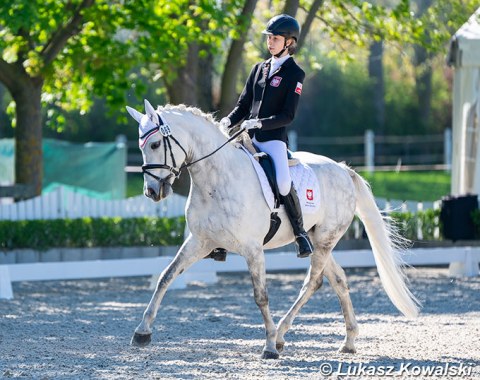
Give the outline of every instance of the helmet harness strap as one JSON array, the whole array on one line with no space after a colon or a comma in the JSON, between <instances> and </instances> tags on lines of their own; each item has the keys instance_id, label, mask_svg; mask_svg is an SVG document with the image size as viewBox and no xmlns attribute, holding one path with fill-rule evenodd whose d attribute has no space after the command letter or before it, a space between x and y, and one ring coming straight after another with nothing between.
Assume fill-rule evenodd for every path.
<instances>
[{"instance_id":1,"label":"helmet harness strap","mask_svg":"<svg viewBox=\"0 0 480 380\"><path fill-rule=\"evenodd\" d=\"M284 37L285 39L284 46L282 50L278 53L274 55L274 57L279 58L281 57L287 48L288 47L287 44L287 39L288 38Z\"/></svg>"}]
</instances>

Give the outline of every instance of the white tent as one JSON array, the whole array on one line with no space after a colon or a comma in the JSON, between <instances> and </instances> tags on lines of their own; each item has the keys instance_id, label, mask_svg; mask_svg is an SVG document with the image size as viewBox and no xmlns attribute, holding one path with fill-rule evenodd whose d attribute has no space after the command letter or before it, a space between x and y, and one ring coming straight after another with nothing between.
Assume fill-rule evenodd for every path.
<instances>
[{"instance_id":1,"label":"white tent","mask_svg":"<svg viewBox=\"0 0 480 380\"><path fill-rule=\"evenodd\" d=\"M456 196L468 194L480 194L480 7L461 28L455 34L450 41L450 49L447 61L449 65L454 66L453 100L453 145L451 194Z\"/></svg>"}]
</instances>

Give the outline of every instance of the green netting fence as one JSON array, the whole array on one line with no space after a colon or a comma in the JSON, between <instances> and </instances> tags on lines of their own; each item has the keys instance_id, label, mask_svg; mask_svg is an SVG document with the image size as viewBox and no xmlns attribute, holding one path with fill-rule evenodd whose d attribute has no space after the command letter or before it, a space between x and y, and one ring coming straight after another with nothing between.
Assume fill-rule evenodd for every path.
<instances>
[{"instance_id":1,"label":"green netting fence","mask_svg":"<svg viewBox=\"0 0 480 380\"><path fill-rule=\"evenodd\" d=\"M43 145L44 167L43 192L49 192L60 186L65 186L75 191L81 192L92 197L103 199L120 199L125 197L126 191L126 175L125 171L127 152L125 143L92 143L78 144L51 139L43 139ZM14 158L15 146L14 139L0 139L0 185L14 184Z\"/></svg>"}]
</instances>

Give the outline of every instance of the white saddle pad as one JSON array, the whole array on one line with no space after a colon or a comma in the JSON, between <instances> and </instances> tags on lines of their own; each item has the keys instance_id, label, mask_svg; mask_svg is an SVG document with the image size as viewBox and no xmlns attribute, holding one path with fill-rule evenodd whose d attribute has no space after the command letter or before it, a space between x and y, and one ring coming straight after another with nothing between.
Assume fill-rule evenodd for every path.
<instances>
[{"instance_id":1,"label":"white saddle pad","mask_svg":"<svg viewBox=\"0 0 480 380\"><path fill-rule=\"evenodd\" d=\"M318 179L310 166L299 161L299 164L289 167L292 180L298 195L303 214L317 212L320 206L319 203L319 198L320 192ZM262 167L252 155L250 152L240 145L240 147L249 157L256 172L261 185L264 197L271 211L278 211L274 206L274 195L269 183L266 175Z\"/></svg>"}]
</instances>

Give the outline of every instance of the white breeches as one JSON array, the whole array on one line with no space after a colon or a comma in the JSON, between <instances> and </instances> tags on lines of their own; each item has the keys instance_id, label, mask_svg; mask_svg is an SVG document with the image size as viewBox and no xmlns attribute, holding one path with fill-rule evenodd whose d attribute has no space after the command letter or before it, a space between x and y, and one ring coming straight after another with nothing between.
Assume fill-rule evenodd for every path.
<instances>
[{"instance_id":1,"label":"white breeches","mask_svg":"<svg viewBox=\"0 0 480 380\"><path fill-rule=\"evenodd\" d=\"M274 140L263 142L258 142L255 137L252 140L254 144L260 150L268 154L273 160L275 168L276 176L276 180L279 191L281 195L286 196L290 191L292 179L291 178L288 163L287 148L286 144L282 141L278 140Z\"/></svg>"}]
</instances>

